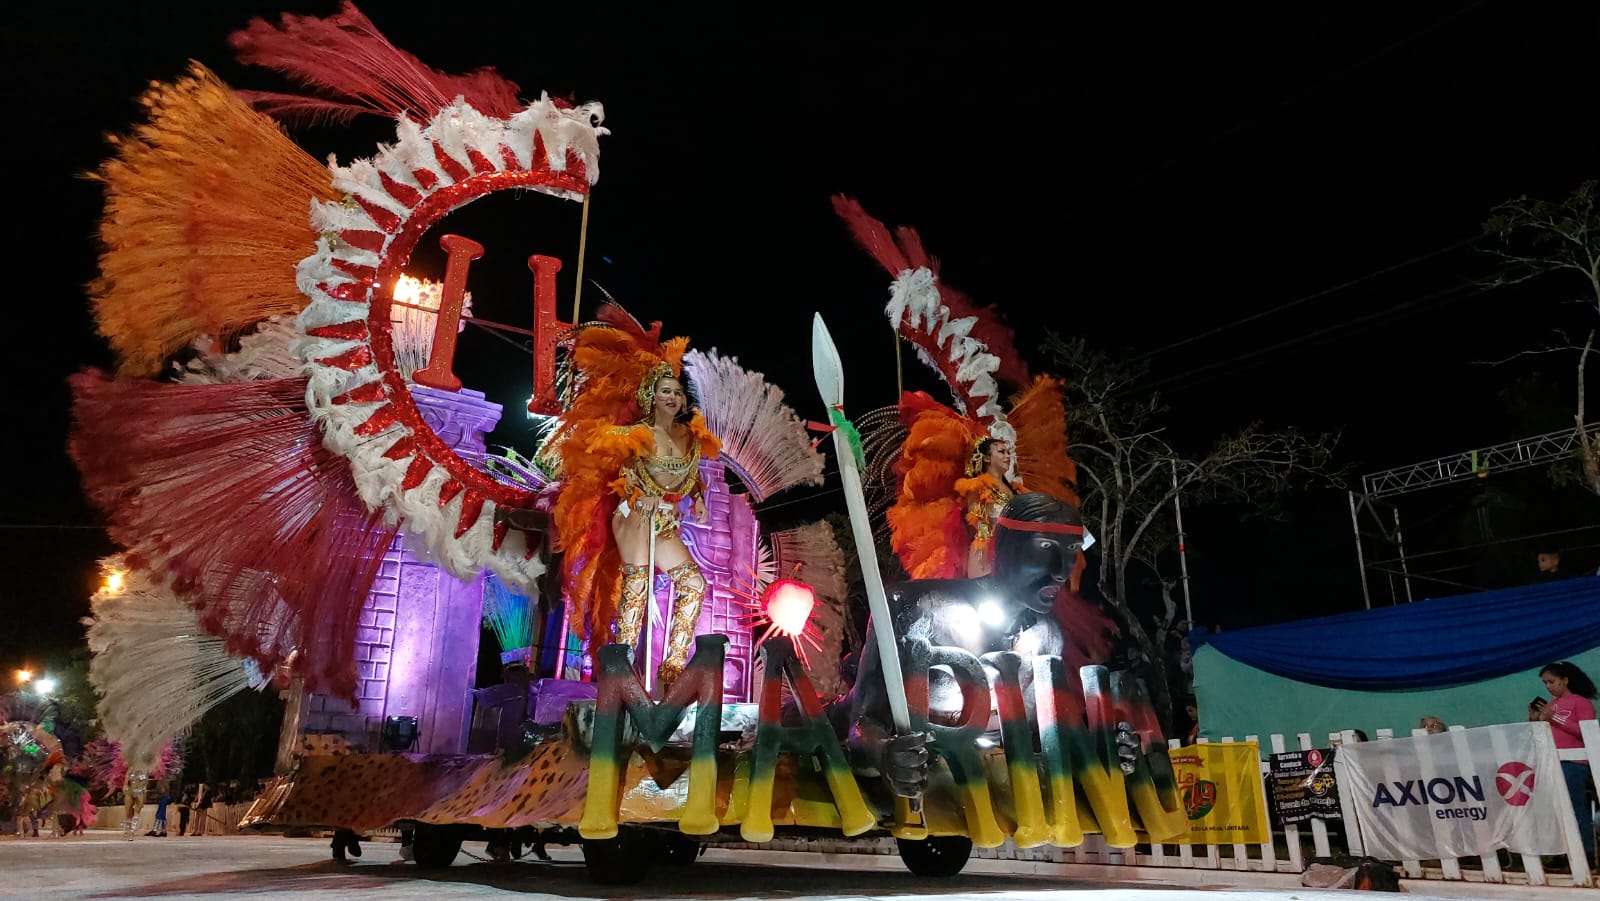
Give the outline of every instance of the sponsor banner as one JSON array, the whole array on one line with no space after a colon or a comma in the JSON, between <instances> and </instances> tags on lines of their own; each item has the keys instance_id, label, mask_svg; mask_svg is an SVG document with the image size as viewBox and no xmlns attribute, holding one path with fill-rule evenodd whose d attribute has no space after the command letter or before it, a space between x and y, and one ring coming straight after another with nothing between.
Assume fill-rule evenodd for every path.
<instances>
[{"instance_id":1,"label":"sponsor banner","mask_svg":"<svg viewBox=\"0 0 1600 901\"><path fill-rule=\"evenodd\" d=\"M1314 749L1273 754L1270 759L1270 789L1277 822L1281 825L1298 824L1314 818L1328 820L1342 819L1333 760L1335 752L1329 749Z\"/></svg>"},{"instance_id":2,"label":"sponsor banner","mask_svg":"<svg viewBox=\"0 0 1600 901\"><path fill-rule=\"evenodd\" d=\"M1341 748L1336 763L1339 783L1356 814L1367 853L1386 859L1429 859L1491 855L1501 848L1524 854L1565 854L1566 834L1574 819L1548 723L1520 723L1455 731L1412 738L1349 744Z\"/></svg>"},{"instance_id":3,"label":"sponsor banner","mask_svg":"<svg viewBox=\"0 0 1600 901\"><path fill-rule=\"evenodd\" d=\"M1168 751L1189 823L1189 833L1171 841L1181 844L1263 843L1271 840L1265 816L1258 744L1252 743L1208 743L1182 747Z\"/></svg>"}]
</instances>

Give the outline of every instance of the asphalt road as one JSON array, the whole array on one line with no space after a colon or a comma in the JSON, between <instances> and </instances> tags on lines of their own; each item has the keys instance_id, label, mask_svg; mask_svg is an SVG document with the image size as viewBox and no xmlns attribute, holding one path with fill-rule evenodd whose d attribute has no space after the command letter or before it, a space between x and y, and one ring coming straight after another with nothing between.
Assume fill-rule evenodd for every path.
<instances>
[{"instance_id":1,"label":"asphalt road","mask_svg":"<svg viewBox=\"0 0 1600 901\"><path fill-rule=\"evenodd\" d=\"M117 832L92 832L83 837L0 840L0 896L36 899L187 898L328 899L362 896L385 900L517 897L529 899L779 899L801 901L828 899L1007 899L1094 901L1176 901L1189 897L1220 901L1296 898L1300 901L1349 901L1349 892L1312 892L1298 888L1290 878L1210 871L1204 874L1165 871L1140 885L1131 871L1110 879L1105 868L1054 868L1054 872L1017 874L1018 862L973 861L961 875L947 880L910 875L894 857L713 850L691 867L656 869L645 883L629 886L599 886L590 881L577 847L550 847L554 861L479 862L464 852L448 870L424 870L398 860L397 844L377 842L364 843L364 858L348 865L330 861L327 840L248 836L123 840ZM1442 886L1409 883L1412 897L1474 897ZM481 844L466 849L482 854Z\"/></svg>"}]
</instances>

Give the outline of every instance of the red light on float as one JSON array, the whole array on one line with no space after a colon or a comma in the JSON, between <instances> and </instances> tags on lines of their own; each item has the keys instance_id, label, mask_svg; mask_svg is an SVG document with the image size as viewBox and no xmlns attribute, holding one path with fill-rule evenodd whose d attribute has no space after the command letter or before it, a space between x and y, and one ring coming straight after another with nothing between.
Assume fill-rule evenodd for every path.
<instances>
[{"instance_id":1,"label":"red light on float","mask_svg":"<svg viewBox=\"0 0 1600 901\"><path fill-rule=\"evenodd\" d=\"M815 605L815 595L809 585L792 579L783 579L769 585L763 596L763 604L766 614L772 625L771 631L790 637L797 637L805 632Z\"/></svg>"},{"instance_id":2,"label":"red light on float","mask_svg":"<svg viewBox=\"0 0 1600 901\"><path fill-rule=\"evenodd\" d=\"M794 639L794 648L803 663L809 666L805 647L807 643L820 649L820 632L811 619L816 603L814 591L808 584L795 579L783 579L769 583L757 601L754 594L735 590L750 600L745 605L750 610L742 619L754 629L766 626L754 643L758 649L770 636L777 635Z\"/></svg>"}]
</instances>

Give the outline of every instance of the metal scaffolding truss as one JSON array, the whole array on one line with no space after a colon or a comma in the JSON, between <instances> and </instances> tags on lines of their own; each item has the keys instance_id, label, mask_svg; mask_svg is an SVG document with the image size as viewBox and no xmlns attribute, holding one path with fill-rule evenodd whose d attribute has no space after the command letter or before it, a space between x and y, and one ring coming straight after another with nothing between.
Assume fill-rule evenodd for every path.
<instances>
[{"instance_id":1,"label":"metal scaffolding truss","mask_svg":"<svg viewBox=\"0 0 1600 901\"><path fill-rule=\"evenodd\" d=\"M1519 470L1549 464L1571 456L1581 448L1581 432L1576 429L1566 429L1363 476L1361 493L1349 492L1350 510L1365 603L1370 610L1372 601L1368 580L1369 567L1388 574L1394 599L1399 600L1393 577L1400 576L1406 602L1413 599L1412 578L1427 578L1411 572L1406 556L1399 509L1388 502L1383 503L1384 511L1379 509L1380 499L1487 476L1493 473ZM1399 563L1397 571L1376 563L1369 566L1363 546L1362 510L1368 511L1379 530L1377 536L1385 546L1392 546L1397 558L1384 564ZM1600 422L1585 425L1583 432L1600 436ZM1392 530L1386 520L1392 517Z\"/></svg>"},{"instance_id":2,"label":"metal scaffolding truss","mask_svg":"<svg viewBox=\"0 0 1600 901\"><path fill-rule=\"evenodd\" d=\"M1581 446L1577 429L1566 429L1542 435L1508 442L1487 448L1464 452L1428 461L1370 474L1363 477L1363 494L1368 498L1380 498L1486 476L1491 473L1517 470L1547 464L1572 455ZM1594 434L1600 431L1600 422L1585 425L1584 431Z\"/></svg>"}]
</instances>

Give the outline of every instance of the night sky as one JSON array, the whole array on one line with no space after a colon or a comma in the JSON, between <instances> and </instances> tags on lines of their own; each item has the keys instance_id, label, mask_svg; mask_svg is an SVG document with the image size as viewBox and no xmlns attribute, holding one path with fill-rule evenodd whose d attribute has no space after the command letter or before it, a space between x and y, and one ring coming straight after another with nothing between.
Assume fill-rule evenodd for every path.
<instances>
[{"instance_id":1,"label":"night sky","mask_svg":"<svg viewBox=\"0 0 1600 901\"><path fill-rule=\"evenodd\" d=\"M1492 292L1473 285L1491 266L1471 242L1494 203L1523 193L1557 198L1600 171L1599 14L1592 4L1482 3L1331 5L1261 15L1201 9L1173 15L1147 5L1040 19L984 19L984 7L884 24L760 7L726 17L633 12L592 5L458 5L419 17L411 4L368 3L363 9L396 45L449 72L493 65L534 97L541 91L606 105L600 179L593 200L586 272L638 316L765 371L803 415L818 416L808 354L810 315L821 310L841 343L854 411L894 402L893 344L882 310L889 278L851 242L829 207L830 193L851 193L887 223L916 226L952 284L1006 314L1035 370L1046 368L1036 346L1047 329L1152 363L1151 380L1173 404L1172 438L1191 449L1249 421L1343 433L1338 462L1355 474L1569 426L1570 365L1537 357L1496 369L1480 364L1537 344L1552 327L1581 324L1554 285ZM36 4L8 13L6 177L13 218L10 354L21 362L0 527L0 668L60 656L80 637L97 558L113 550L81 496L65 447L69 372L112 362L88 315L83 284L93 277L100 189L82 178L106 153L102 135L131 128L147 81L176 78L194 57L238 88L282 88L276 75L232 63L225 37L256 15L333 13L336 3L174 3L101 11ZM1329 488L1295 497L1278 521L1241 523L1236 511L1196 511L1190 524L1197 616L1233 627L1361 607L1346 496ZM578 205L534 195L489 198L453 216L448 227L488 246L470 282L482 316L524 324L531 320L528 253L562 257L562 317L568 316L577 250ZM469 329L457 372L509 409L492 441L532 450L519 406L530 391L526 354ZM370 116L347 127L296 131L312 155L348 161L393 138L393 125ZM1421 498L1417 548L1473 541L1456 526L1480 485ZM1538 503L1521 534L1600 519L1594 505ZM762 512L769 525L843 506L836 493ZM1508 402L1506 385L1541 375L1546 381ZM438 256L420 252L412 271L439 277ZM908 356L907 382L931 388L930 376ZM1595 558L1593 535L1569 545L1574 558Z\"/></svg>"}]
</instances>

